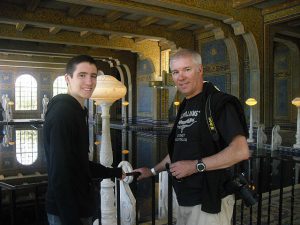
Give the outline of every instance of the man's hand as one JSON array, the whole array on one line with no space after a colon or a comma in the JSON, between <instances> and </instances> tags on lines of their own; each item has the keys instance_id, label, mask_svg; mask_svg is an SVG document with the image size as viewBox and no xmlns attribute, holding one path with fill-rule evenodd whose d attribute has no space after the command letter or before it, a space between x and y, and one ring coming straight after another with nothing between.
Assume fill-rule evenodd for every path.
<instances>
[{"instance_id":1,"label":"man's hand","mask_svg":"<svg viewBox=\"0 0 300 225\"><path fill-rule=\"evenodd\" d=\"M183 161L178 161L174 163L170 164L170 172L173 174L171 175L177 178L175 179L180 179L191 175L198 172L196 168L197 160L181 160Z\"/></svg>"},{"instance_id":2,"label":"man's hand","mask_svg":"<svg viewBox=\"0 0 300 225\"><path fill-rule=\"evenodd\" d=\"M122 169L122 178L121 176L120 180L124 180L126 178L126 174Z\"/></svg>"},{"instance_id":3,"label":"man's hand","mask_svg":"<svg viewBox=\"0 0 300 225\"><path fill-rule=\"evenodd\" d=\"M141 167L143 168L139 168L132 171L134 172L138 172L142 173L137 177L137 180L139 180L147 178L153 176L153 175L150 169L146 167Z\"/></svg>"}]
</instances>

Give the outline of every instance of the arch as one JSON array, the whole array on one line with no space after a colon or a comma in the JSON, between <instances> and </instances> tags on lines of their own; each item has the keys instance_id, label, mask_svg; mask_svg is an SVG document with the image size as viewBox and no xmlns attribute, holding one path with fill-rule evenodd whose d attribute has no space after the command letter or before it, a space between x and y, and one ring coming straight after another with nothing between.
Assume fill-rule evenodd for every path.
<instances>
[{"instance_id":1,"label":"arch","mask_svg":"<svg viewBox=\"0 0 300 225\"><path fill-rule=\"evenodd\" d=\"M31 75L29 74L22 74L16 79L15 84L15 110L37 110L37 82L35 78Z\"/></svg>"},{"instance_id":2,"label":"arch","mask_svg":"<svg viewBox=\"0 0 300 225\"><path fill-rule=\"evenodd\" d=\"M239 65L238 54L236 46L232 38L225 38L224 41L227 48L228 55L230 67L230 74L231 72L230 81L230 85L231 94L239 98L240 96L239 91L240 87L239 82Z\"/></svg>"},{"instance_id":3,"label":"arch","mask_svg":"<svg viewBox=\"0 0 300 225\"><path fill-rule=\"evenodd\" d=\"M261 107L260 89L260 75L259 58L259 54L257 45L254 37L252 33L244 33L242 35L245 41L248 52L249 62L250 83L250 88L249 92L251 97L256 99L259 103ZM260 120L260 107L255 107L253 111L253 120L254 124L259 124Z\"/></svg>"},{"instance_id":4,"label":"arch","mask_svg":"<svg viewBox=\"0 0 300 225\"><path fill-rule=\"evenodd\" d=\"M237 48L234 41L231 37L227 38L225 37L224 32L219 26L211 30L212 33L211 33L214 38L214 40L223 40L225 44L227 49L229 62L230 70L230 93L235 96L239 98L240 96L240 88L239 79L240 75L239 68L239 64ZM201 41L201 37L199 35L198 37L198 41Z\"/></svg>"},{"instance_id":5,"label":"arch","mask_svg":"<svg viewBox=\"0 0 300 225\"><path fill-rule=\"evenodd\" d=\"M229 24L230 24L233 29L236 36L241 35L245 41L248 52L249 60L250 83L250 96L254 98L259 102L260 106L262 106L260 99L260 75L259 58L259 54L257 44L255 39L252 33L251 32L247 33L245 32L244 25L239 21L234 20L233 18L223 20L224 23ZM259 124L260 120L260 107L256 107L253 111L253 118L254 124Z\"/></svg>"},{"instance_id":6,"label":"arch","mask_svg":"<svg viewBox=\"0 0 300 225\"><path fill-rule=\"evenodd\" d=\"M126 95L122 97L122 103L121 114L122 120L124 123L127 119L126 106L122 104L126 101L125 100ZM120 66L116 66L115 68L117 69L120 75L121 81L125 86L124 74ZM127 92L128 94L128 89Z\"/></svg>"},{"instance_id":7,"label":"arch","mask_svg":"<svg viewBox=\"0 0 300 225\"><path fill-rule=\"evenodd\" d=\"M299 87L300 83L300 73L299 75L300 67L299 61L300 55L298 45L293 42L292 41L279 38L274 38L274 41L280 43L281 43L288 47L289 50L291 54L291 72L292 84L291 95L292 99L300 95L300 91ZM296 118L296 110L292 110L292 120L293 122Z\"/></svg>"},{"instance_id":8,"label":"arch","mask_svg":"<svg viewBox=\"0 0 300 225\"><path fill-rule=\"evenodd\" d=\"M16 158L19 163L23 165L30 165L34 163L37 160L38 156L38 131L36 130L16 130ZM24 144L24 140L26 140L26 144Z\"/></svg>"},{"instance_id":9,"label":"arch","mask_svg":"<svg viewBox=\"0 0 300 225\"><path fill-rule=\"evenodd\" d=\"M56 78L53 83L53 97L58 94L63 93L67 93L67 84L65 80L65 77L63 75L56 77Z\"/></svg>"}]
</instances>

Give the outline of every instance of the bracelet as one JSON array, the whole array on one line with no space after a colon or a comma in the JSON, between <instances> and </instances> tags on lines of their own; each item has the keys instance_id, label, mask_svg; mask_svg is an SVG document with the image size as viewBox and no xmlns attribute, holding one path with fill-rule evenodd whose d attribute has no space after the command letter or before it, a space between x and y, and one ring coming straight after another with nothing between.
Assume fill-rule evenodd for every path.
<instances>
[{"instance_id":1,"label":"bracelet","mask_svg":"<svg viewBox=\"0 0 300 225\"><path fill-rule=\"evenodd\" d=\"M153 176L157 176L155 175L157 174L154 168L151 168L151 172Z\"/></svg>"}]
</instances>

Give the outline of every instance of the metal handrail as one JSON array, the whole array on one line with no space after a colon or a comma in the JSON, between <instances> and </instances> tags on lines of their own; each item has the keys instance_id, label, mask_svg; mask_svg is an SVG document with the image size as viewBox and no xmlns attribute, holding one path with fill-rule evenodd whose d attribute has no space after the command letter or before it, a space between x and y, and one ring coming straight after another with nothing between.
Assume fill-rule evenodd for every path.
<instances>
[{"instance_id":1,"label":"metal handrail","mask_svg":"<svg viewBox=\"0 0 300 225\"><path fill-rule=\"evenodd\" d=\"M281 225L285 221L289 220L288 224L296 224L295 219L296 212L295 209L295 193L296 189L300 194L300 184L295 184L296 176L295 178L296 169L300 170L300 159L289 155L280 154L279 152L275 153L265 152L259 151L261 152L254 152L250 159L250 184L255 186L258 197L258 203L255 205L248 208L244 205L243 200L237 199L234 209L233 224L272 224L271 218L276 217L276 223ZM171 183L173 179L169 179L168 198L168 223L169 225L173 224L172 191ZM151 185L152 213L151 224L155 224L156 217L155 212L156 207L154 193L157 193L155 189L155 179L153 176ZM283 218L283 211L286 211L286 203L287 201L289 213L287 217ZM289 177L285 171L292 171L293 173ZM277 213L272 212L272 210L276 206ZM276 205L271 204L276 200ZM299 168L295 167L299 164ZM264 215L266 211L268 215Z\"/></svg>"}]
</instances>

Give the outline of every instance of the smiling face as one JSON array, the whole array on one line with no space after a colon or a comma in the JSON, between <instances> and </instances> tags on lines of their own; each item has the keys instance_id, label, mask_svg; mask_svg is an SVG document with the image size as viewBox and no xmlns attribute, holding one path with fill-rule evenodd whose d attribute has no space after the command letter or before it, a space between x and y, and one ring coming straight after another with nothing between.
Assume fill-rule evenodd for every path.
<instances>
[{"instance_id":1,"label":"smiling face","mask_svg":"<svg viewBox=\"0 0 300 225\"><path fill-rule=\"evenodd\" d=\"M203 69L202 65L197 64L193 59L192 56L186 55L188 56L183 56L175 58L176 59L171 60L170 65L173 80L179 91L188 99L198 94L202 91L203 85Z\"/></svg>"},{"instance_id":2,"label":"smiling face","mask_svg":"<svg viewBox=\"0 0 300 225\"><path fill-rule=\"evenodd\" d=\"M78 64L77 64L72 76L68 74L65 75L65 78L68 85L68 94L69 94L79 101L79 102L83 107L84 103L85 99L86 99L90 98L95 88L97 80L97 66L88 62L82 62Z\"/></svg>"}]
</instances>

